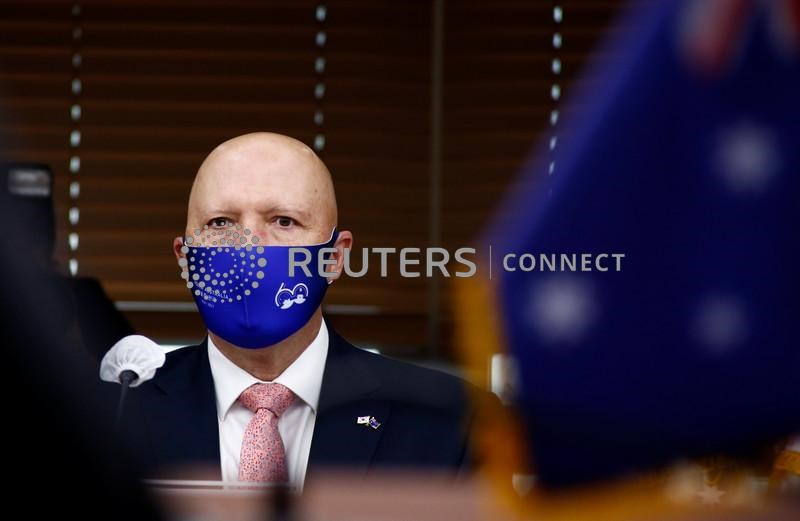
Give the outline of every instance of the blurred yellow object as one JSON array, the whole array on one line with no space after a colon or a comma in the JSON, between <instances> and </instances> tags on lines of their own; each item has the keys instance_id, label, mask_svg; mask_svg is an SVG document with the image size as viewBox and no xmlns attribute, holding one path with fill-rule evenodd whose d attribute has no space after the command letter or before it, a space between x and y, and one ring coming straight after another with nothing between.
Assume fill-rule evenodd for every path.
<instances>
[{"instance_id":1,"label":"blurred yellow object","mask_svg":"<svg viewBox=\"0 0 800 521\"><path fill-rule=\"evenodd\" d=\"M784 450L777 459L775 465L775 469L784 472L789 472L800 475L800 452L796 452L792 450Z\"/></svg>"},{"instance_id":2,"label":"blurred yellow object","mask_svg":"<svg viewBox=\"0 0 800 521\"><path fill-rule=\"evenodd\" d=\"M479 430L471 436L477 446L472 447L479 469L486 475L501 498L511 506L519 502L519 495L512 486L512 476L533 474L528 464L530 460L525 444L522 425L513 417L512 412L507 406L497 411L497 402L487 400L485 393L481 392L473 395L477 421L471 423ZM458 354L470 381L485 389L489 389L489 369L491 357L504 351L501 339L501 328L489 282L480 277L459 279L455 286L456 345L460 346Z\"/></svg>"},{"instance_id":3,"label":"blurred yellow object","mask_svg":"<svg viewBox=\"0 0 800 521\"><path fill-rule=\"evenodd\" d=\"M769 489L773 493L777 493L781 487L781 484L791 475L800 476L800 452L788 449L784 449L778 456L775 461L774 466L773 473L770 479Z\"/></svg>"}]
</instances>

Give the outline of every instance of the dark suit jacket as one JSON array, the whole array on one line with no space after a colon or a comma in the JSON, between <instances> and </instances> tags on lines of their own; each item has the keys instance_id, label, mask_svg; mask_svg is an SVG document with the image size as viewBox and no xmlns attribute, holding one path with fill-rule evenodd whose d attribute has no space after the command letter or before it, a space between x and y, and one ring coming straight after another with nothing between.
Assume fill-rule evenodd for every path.
<instances>
[{"instance_id":1,"label":"dark suit jacket","mask_svg":"<svg viewBox=\"0 0 800 521\"><path fill-rule=\"evenodd\" d=\"M363 476L371 469L393 466L461 470L468 462L468 429L471 416L465 381L447 374L394 360L356 348L329 328L329 346L308 465L307 479L318 469L325 466L345 467ZM126 407L127 429L136 433L146 467L154 470L202 463L220 472L220 449L214 385L205 341L199 345L187 347L168 354L166 363L151 381L131 390ZM373 416L381 423L377 429L356 423L359 416Z\"/></svg>"}]
</instances>

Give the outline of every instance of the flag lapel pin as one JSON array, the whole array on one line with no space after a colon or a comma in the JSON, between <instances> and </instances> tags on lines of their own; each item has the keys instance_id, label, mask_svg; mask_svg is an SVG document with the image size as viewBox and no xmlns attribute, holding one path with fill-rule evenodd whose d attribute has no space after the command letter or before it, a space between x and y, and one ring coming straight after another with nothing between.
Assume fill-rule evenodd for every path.
<instances>
[{"instance_id":1,"label":"flag lapel pin","mask_svg":"<svg viewBox=\"0 0 800 521\"><path fill-rule=\"evenodd\" d=\"M381 424L375 417L371 416L358 416L357 419L357 424L371 427L371 428L375 429L380 428Z\"/></svg>"}]
</instances>

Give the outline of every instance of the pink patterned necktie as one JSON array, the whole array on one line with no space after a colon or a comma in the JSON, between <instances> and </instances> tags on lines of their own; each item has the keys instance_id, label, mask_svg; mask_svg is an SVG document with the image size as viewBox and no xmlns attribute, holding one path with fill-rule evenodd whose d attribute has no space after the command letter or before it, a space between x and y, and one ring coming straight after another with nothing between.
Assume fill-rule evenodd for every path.
<instances>
[{"instance_id":1,"label":"pink patterned necktie","mask_svg":"<svg viewBox=\"0 0 800 521\"><path fill-rule=\"evenodd\" d=\"M238 399L240 403L254 414L245 431L240 454L239 481L282 483L288 482L288 472L285 454L285 448L278 429L278 419L293 402L294 396L291 390L280 384L254 384L242 392Z\"/></svg>"}]
</instances>

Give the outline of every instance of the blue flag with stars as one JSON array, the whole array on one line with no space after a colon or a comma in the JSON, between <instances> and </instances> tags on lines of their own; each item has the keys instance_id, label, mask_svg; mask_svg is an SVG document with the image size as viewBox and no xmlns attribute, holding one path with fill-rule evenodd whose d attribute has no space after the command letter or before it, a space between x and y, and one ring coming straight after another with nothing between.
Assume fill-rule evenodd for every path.
<instances>
[{"instance_id":1,"label":"blue flag with stars","mask_svg":"<svg viewBox=\"0 0 800 521\"><path fill-rule=\"evenodd\" d=\"M540 151L523 174L524 184L508 197L482 239L492 247L496 297L505 340L519 368L518 404L529 434L534 468L545 486L557 487L613 477L659 466L680 458L712 454L745 454L800 429L800 310L797 259L800 215L800 48L795 18L784 16L797 2L669 2L645 2L621 20L622 33L605 45L604 60L590 67L566 103L581 108L559 128L557 147ZM561 266L561 254L576 255L578 267ZM529 271L518 269L521 253L533 253L524 265ZM514 272L501 267L507 253L518 255L505 262ZM556 259L552 270L543 259Z\"/></svg>"}]
</instances>

